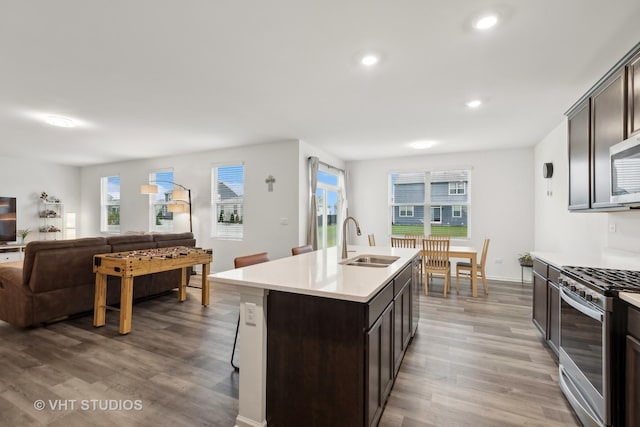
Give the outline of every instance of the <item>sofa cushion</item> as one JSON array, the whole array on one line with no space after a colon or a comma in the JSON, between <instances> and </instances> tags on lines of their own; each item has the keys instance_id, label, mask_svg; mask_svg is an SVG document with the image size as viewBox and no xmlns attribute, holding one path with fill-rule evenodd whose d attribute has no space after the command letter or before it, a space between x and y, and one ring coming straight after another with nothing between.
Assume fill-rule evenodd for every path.
<instances>
[{"instance_id":1,"label":"sofa cushion","mask_svg":"<svg viewBox=\"0 0 640 427\"><path fill-rule=\"evenodd\" d=\"M183 246L187 246L191 247L195 246L195 240L192 232L185 232L183 233L155 233L151 235L159 247Z\"/></svg>"},{"instance_id":2,"label":"sofa cushion","mask_svg":"<svg viewBox=\"0 0 640 427\"><path fill-rule=\"evenodd\" d=\"M152 235L130 234L121 235L109 236L107 239L107 243L111 245L111 252L121 252L145 249L157 248L157 244L153 239Z\"/></svg>"},{"instance_id":3,"label":"sofa cushion","mask_svg":"<svg viewBox=\"0 0 640 427\"><path fill-rule=\"evenodd\" d=\"M25 248L23 271L23 283L27 284L30 282L33 269L36 258L39 252L58 249L65 250L68 248L85 248L94 247L90 250L96 254L101 253L106 253L111 252L111 248L107 245L106 238L102 237L92 237L88 238L84 238L65 240L41 241L33 241L28 243ZM64 260L58 268L65 265Z\"/></svg>"}]
</instances>

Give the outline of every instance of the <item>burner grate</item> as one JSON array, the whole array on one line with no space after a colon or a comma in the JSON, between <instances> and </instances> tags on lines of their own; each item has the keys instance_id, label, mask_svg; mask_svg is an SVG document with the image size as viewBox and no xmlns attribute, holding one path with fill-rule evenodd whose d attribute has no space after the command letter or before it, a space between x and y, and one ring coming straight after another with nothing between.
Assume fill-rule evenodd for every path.
<instances>
[{"instance_id":1,"label":"burner grate","mask_svg":"<svg viewBox=\"0 0 640 427\"><path fill-rule=\"evenodd\" d=\"M564 269L581 279L591 283L605 290L620 291L631 291L640 292L640 271L624 270L585 267L567 267Z\"/></svg>"}]
</instances>

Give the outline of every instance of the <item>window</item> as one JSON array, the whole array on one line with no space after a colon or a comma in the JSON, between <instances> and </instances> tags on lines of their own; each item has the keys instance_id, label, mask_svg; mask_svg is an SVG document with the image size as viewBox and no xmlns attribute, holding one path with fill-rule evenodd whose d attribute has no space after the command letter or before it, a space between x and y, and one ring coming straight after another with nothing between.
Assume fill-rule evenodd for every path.
<instances>
[{"instance_id":1,"label":"window","mask_svg":"<svg viewBox=\"0 0 640 427\"><path fill-rule=\"evenodd\" d=\"M244 168L243 164L227 164L214 166L212 170L212 210L215 214L213 220L212 237L216 237L235 240L240 240L243 238L244 204Z\"/></svg>"},{"instance_id":2,"label":"window","mask_svg":"<svg viewBox=\"0 0 640 427\"><path fill-rule=\"evenodd\" d=\"M430 208L431 214L430 222L440 224L442 221L442 207L440 206L433 206Z\"/></svg>"},{"instance_id":3,"label":"window","mask_svg":"<svg viewBox=\"0 0 640 427\"><path fill-rule=\"evenodd\" d=\"M403 173L390 173L390 199L391 235L416 234L446 235L456 238L468 238L469 234L470 184L470 170L461 169L455 170L430 171Z\"/></svg>"},{"instance_id":4,"label":"window","mask_svg":"<svg viewBox=\"0 0 640 427\"><path fill-rule=\"evenodd\" d=\"M338 238L338 224L342 222L341 214L342 192L339 176L331 169L322 166L323 170L318 170L318 177L316 193L317 201L318 243L318 249L336 246Z\"/></svg>"},{"instance_id":5,"label":"window","mask_svg":"<svg viewBox=\"0 0 640 427\"><path fill-rule=\"evenodd\" d=\"M413 217L414 215L414 206L410 205L399 206L399 216L402 217Z\"/></svg>"},{"instance_id":6,"label":"window","mask_svg":"<svg viewBox=\"0 0 640 427\"><path fill-rule=\"evenodd\" d=\"M149 173L149 183L158 186L158 192L154 194L149 194L149 202L150 206L149 213L149 230L153 232L169 232L173 231L173 213L168 211L168 205L172 200L172 195L174 178L172 169Z\"/></svg>"},{"instance_id":7,"label":"window","mask_svg":"<svg viewBox=\"0 0 640 427\"><path fill-rule=\"evenodd\" d=\"M107 176L101 178L101 212L100 231L106 233L111 233L116 234L120 233L120 176ZM75 214L73 214L74 218L74 231L75 229Z\"/></svg>"},{"instance_id":8,"label":"window","mask_svg":"<svg viewBox=\"0 0 640 427\"><path fill-rule=\"evenodd\" d=\"M448 183L449 195L460 195L458 194L464 195L466 192L466 183L464 182L450 182Z\"/></svg>"},{"instance_id":9,"label":"window","mask_svg":"<svg viewBox=\"0 0 640 427\"><path fill-rule=\"evenodd\" d=\"M413 172L411 173L392 173L390 176L390 199L391 221L391 235L416 234L424 234L425 202L426 198L425 185L425 172Z\"/></svg>"}]
</instances>

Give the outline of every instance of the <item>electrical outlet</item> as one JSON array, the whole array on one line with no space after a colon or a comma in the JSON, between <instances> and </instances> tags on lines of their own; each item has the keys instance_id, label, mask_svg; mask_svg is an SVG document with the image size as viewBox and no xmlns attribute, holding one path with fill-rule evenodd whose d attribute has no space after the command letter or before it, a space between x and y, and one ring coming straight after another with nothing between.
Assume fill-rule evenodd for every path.
<instances>
[{"instance_id":1,"label":"electrical outlet","mask_svg":"<svg viewBox=\"0 0 640 427\"><path fill-rule=\"evenodd\" d=\"M255 326L256 324L256 311L257 307L255 303L245 303L245 324L247 325L251 325Z\"/></svg>"},{"instance_id":2,"label":"electrical outlet","mask_svg":"<svg viewBox=\"0 0 640 427\"><path fill-rule=\"evenodd\" d=\"M503 263L503 259L501 258L496 258L495 261L496 264L501 264Z\"/></svg>"},{"instance_id":3,"label":"electrical outlet","mask_svg":"<svg viewBox=\"0 0 640 427\"><path fill-rule=\"evenodd\" d=\"M609 226L609 232L611 233L615 233L616 231L616 224L614 223L610 223Z\"/></svg>"}]
</instances>

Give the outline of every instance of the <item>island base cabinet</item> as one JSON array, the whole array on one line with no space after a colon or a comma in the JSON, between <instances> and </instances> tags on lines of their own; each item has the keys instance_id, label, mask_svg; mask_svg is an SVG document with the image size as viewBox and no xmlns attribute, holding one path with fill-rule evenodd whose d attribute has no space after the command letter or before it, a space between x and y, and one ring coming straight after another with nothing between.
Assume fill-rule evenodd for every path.
<instances>
[{"instance_id":1,"label":"island base cabinet","mask_svg":"<svg viewBox=\"0 0 640 427\"><path fill-rule=\"evenodd\" d=\"M393 305L389 305L388 307L373 327L367 332L367 343L368 363L366 383L367 395L367 406L366 410L367 416L366 426L376 426L380 419L386 401L390 393L393 383L394 376L392 367L393 363Z\"/></svg>"},{"instance_id":2,"label":"island base cabinet","mask_svg":"<svg viewBox=\"0 0 640 427\"><path fill-rule=\"evenodd\" d=\"M270 427L301 426L363 426L365 422L364 416L365 400L365 313L367 305L353 302L282 292L270 291L267 301L267 423Z\"/></svg>"}]
</instances>

